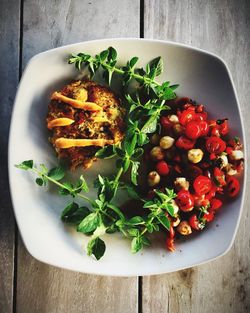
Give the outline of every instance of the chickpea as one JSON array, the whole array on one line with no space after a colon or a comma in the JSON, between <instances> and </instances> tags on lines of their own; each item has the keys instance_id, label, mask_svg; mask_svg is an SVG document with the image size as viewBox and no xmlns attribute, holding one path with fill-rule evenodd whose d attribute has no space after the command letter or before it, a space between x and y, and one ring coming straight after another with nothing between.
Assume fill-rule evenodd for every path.
<instances>
[{"instance_id":1,"label":"chickpea","mask_svg":"<svg viewBox=\"0 0 250 313\"><path fill-rule=\"evenodd\" d=\"M240 160L244 158L244 156L243 151L239 150L233 150L231 154L230 153L230 158L233 160Z\"/></svg>"},{"instance_id":2,"label":"chickpea","mask_svg":"<svg viewBox=\"0 0 250 313\"><path fill-rule=\"evenodd\" d=\"M202 159L204 154L202 150L200 149L192 149L188 151L188 160L193 163L199 163Z\"/></svg>"},{"instance_id":3,"label":"chickpea","mask_svg":"<svg viewBox=\"0 0 250 313\"><path fill-rule=\"evenodd\" d=\"M178 135L182 133L183 131L183 127L178 123L176 123L173 127L173 129L176 135Z\"/></svg>"},{"instance_id":4,"label":"chickpea","mask_svg":"<svg viewBox=\"0 0 250 313\"><path fill-rule=\"evenodd\" d=\"M219 161L220 167L221 169L227 167L228 163L228 159L226 155L223 154L221 155L217 158L218 163Z\"/></svg>"},{"instance_id":5,"label":"chickpea","mask_svg":"<svg viewBox=\"0 0 250 313\"><path fill-rule=\"evenodd\" d=\"M170 121L175 124L178 123L179 123L179 119L177 115L170 115L169 118Z\"/></svg>"},{"instance_id":6,"label":"chickpea","mask_svg":"<svg viewBox=\"0 0 250 313\"><path fill-rule=\"evenodd\" d=\"M177 227L180 223L180 219L178 216L174 218L172 218L172 225L173 227Z\"/></svg>"},{"instance_id":7,"label":"chickpea","mask_svg":"<svg viewBox=\"0 0 250 313\"><path fill-rule=\"evenodd\" d=\"M151 159L155 161L159 161L163 160L165 155L164 156L164 152L160 146L158 146L154 147L150 152L150 155Z\"/></svg>"},{"instance_id":8,"label":"chickpea","mask_svg":"<svg viewBox=\"0 0 250 313\"><path fill-rule=\"evenodd\" d=\"M163 149L168 149L172 147L174 143L175 140L173 140L175 139L169 136L165 136L161 138L160 141L160 147Z\"/></svg>"},{"instance_id":9,"label":"chickpea","mask_svg":"<svg viewBox=\"0 0 250 313\"><path fill-rule=\"evenodd\" d=\"M192 231L191 227L187 221L183 221L178 225L177 230L178 232L183 235L188 235L192 233Z\"/></svg>"},{"instance_id":10,"label":"chickpea","mask_svg":"<svg viewBox=\"0 0 250 313\"><path fill-rule=\"evenodd\" d=\"M150 138L150 143L154 145L158 145L159 143L160 138L159 134L155 134L157 133L153 134Z\"/></svg>"},{"instance_id":11,"label":"chickpea","mask_svg":"<svg viewBox=\"0 0 250 313\"><path fill-rule=\"evenodd\" d=\"M155 185L159 184L160 180L161 179L159 174L155 171L151 171L148 175L148 184L150 187L157 186Z\"/></svg>"},{"instance_id":12,"label":"chickpea","mask_svg":"<svg viewBox=\"0 0 250 313\"><path fill-rule=\"evenodd\" d=\"M189 188L189 182L185 179L187 178L181 177L177 177L174 182L175 185L177 190L182 190L180 189L188 190Z\"/></svg>"},{"instance_id":13,"label":"chickpea","mask_svg":"<svg viewBox=\"0 0 250 313\"><path fill-rule=\"evenodd\" d=\"M232 176L236 175L237 173L237 171L231 163L228 163L227 168L226 166L227 175Z\"/></svg>"}]
</instances>

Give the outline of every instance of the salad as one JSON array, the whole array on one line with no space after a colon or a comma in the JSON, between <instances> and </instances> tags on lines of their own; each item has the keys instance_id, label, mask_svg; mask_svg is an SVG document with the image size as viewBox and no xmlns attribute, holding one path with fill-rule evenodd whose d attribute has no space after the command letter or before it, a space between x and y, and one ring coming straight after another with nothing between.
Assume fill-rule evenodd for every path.
<instances>
[{"instance_id":1,"label":"salad","mask_svg":"<svg viewBox=\"0 0 250 313\"><path fill-rule=\"evenodd\" d=\"M63 222L75 226L76 230L90 237L86 250L88 255L94 255L97 260L104 255L106 248L103 235L118 232L131 241L131 250L133 254L150 245L151 233L165 232L167 250L175 251L175 239L204 229L214 218L218 210L223 206L223 202L237 196L240 190L239 176L243 168L243 148L239 138L230 136L229 122L226 117L215 120L210 119L205 107L188 98L178 98L176 94L177 84L172 84L168 81L160 83L156 79L163 71L163 63L161 57L157 57L148 63L145 68L137 68L138 57L134 57L121 67L117 65L117 53L113 46L94 56L83 53L71 56L68 63L75 65L78 70L87 69L89 77L84 77L81 81L71 82L61 91L55 91L51 96L46 123L52 134L50 138L59 158L64 157L69 160L71 169L81 166L85 168L77 181L66 180L65 175L67 169L60 162L58 166L48 169L44 164L36 165L33 160L27 160L15 166L21 169L31 171L37 175L36 182L40 187L51 183L57 186L59 195L71 199L62 211L61 218ZM91 166L98 166L97 159L113 159L116 170L114 175L96 177L94 184L96 191L96 199L88 196L89 187L84 178L84 172ZM135 199L141 208L140 213L131 212L125 207L118 206L116 202L118 190L126 191L128 199ZM110 88L95 81L101 72ZM112 85L113 80L121 81L120 89L115 94ZM113 115L114 109L120 114Z\"/></svg>"}]
</instances>

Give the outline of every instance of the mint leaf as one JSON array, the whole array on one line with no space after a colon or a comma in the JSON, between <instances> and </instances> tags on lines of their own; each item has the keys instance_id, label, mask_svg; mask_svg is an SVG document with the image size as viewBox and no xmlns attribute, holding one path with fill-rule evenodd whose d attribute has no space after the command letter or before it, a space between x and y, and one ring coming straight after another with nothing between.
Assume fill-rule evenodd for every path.
<instances>
[{"instance_id":1,"label":"mint leaf","mask_svg":"<svg viewBox=\"0 0 250 313\"><path fill-rule=\"evenodd\" d=\"M48 172L48 176L53 179L57 181L60 181L65 175L65 173L62 167L58 166L58 167L53 168Z\"/></svg>"},{"instance_id":2,"label":"mint leaf","mask_svg":"<svg viewBox=\"0 0 250 313\"><path fill-rule=\"evenodd\" d=\"M89 242L87 246L87 253L89 256L93 254L98 261L104 254L106 249L106 247L104 241L98 237L89 241Z\"/></svg>"},{"instance_id":3,"label":"mint leaf","mask_svg":"<svg viewBox=\"0 0 250 313\"><path fill-rule=\"evenodd\" d=\"M131 252L134 254L138 252L138 251L142 249L142 242L140 237L134 237L131 243Z\"/></svg>"},{"instance_id":4,"label":"mint leaf","mask_svg":"<svg viewBox=\"0 0 250 313\"><path fill-rule=\"evenodd\" d=\"M27 160L25 161L24 161L21 163L14 166L20 169L27 170L34 168L33 167L33 160Z\"/></svg>"},{"instance_id":5,"label":"mint leaf","mask_svg":"<svg viewBox=\"0 0 250 313\"><path fill-rule=\"evenodd\" d=\"M90 214L84 218L78 226L77 231L80 232L85 233L89 233L93 231L97 228L100 223L100 217L98 213L92 213Z\"/></svg>"},{"instance_id":6,"label":"mint leaf","mask_svg":"<svg viewBox=\"0 0 250 313\"><path fill-rule=\"evenodd\" d=\"M159 215L161 216L156 216L160 223L168 230L170 229L170 222L168 218L164 215Z\"/></svg>"}]
</instances>

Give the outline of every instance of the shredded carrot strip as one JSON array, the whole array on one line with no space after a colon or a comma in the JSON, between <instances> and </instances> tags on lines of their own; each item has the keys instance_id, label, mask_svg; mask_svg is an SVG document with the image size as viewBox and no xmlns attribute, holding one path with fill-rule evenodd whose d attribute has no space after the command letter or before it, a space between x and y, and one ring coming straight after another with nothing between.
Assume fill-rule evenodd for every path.
<instances>
[{"instance_id":1,"label":"shredded carrot strip","mask_svg":"<svg viewBox=\"0 0 250 313\"><path fill-rule=\"evenodd\" d=\"M57 118L55 119L54 119L48 122L47 127L50 129L54 128L52 127L61 126L66 126L70 125L75 122L73 119L67 118Z\"/></svg>"},{"instance_id":2,"label":"shredded carrot strip","mask_svg":"<svg viewBox=\"0 0 250 313\"><path fill-rule=\"evenodd\" d=\"M93 102L85 102L73 99L63 95L62 94L58 92L54 92L51 97L51 99L58 100L68 104L75 108L79 109L83 109L89 111L98 111L102 110L102 107Z\"/></svg>"},{"instance_id":3,"label":"shredded carrot strip","mask_svg":"<svg viewBox=\"0 0 250 313\"><path fill-rule=\"evenodd\" d=\"M104 147L102 146L113 144L114 142L113 140L101 139L73 139L63 138L59 138L55 140L55 145L57 148L61 148L63 149L73 147L82 147L93 146L97 146Z\"/></svg>"}]
</instances>

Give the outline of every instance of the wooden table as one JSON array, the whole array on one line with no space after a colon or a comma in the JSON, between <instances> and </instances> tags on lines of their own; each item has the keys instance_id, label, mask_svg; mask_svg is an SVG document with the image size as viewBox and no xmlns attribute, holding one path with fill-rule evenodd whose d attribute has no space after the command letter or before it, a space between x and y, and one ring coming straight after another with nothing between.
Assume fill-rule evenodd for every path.
<instances>
[{"instance_id":1,"label":"wooden table","mask_svg":"<svg viewBox=\"0 0 250 313\"><path fill-rule=\"evenodd\" d=\"M19 79L23 69L30 58L39 52L62 45L92 39L110 37L139 37L163 39L181 42L208 50L221 56L227 63L232 73L238 94L245 124L246 137L250 136L249 121L250 117L249 96L250 70L250 1L246 0L178 0L77 0L73 1L65 0L0 0L0 96L1 102L0 119L1 123L0 186L0 312L5 313L15 312L26 313L85 312L130 313L141 312L145 313L176 312L230 313L250 312L250 218L248 210L250 204L249 191L246 196L243 214L236 240L230 252L225 256L213 262L197 267L166 275L148 277L120 278L104 277L74 273L40 263L30 256L25 249L16 227L8 187L7 164L7 149L8 133L11 110ZM250 187L248 178L247 190Z\"/></svg>"}]
</instances>

